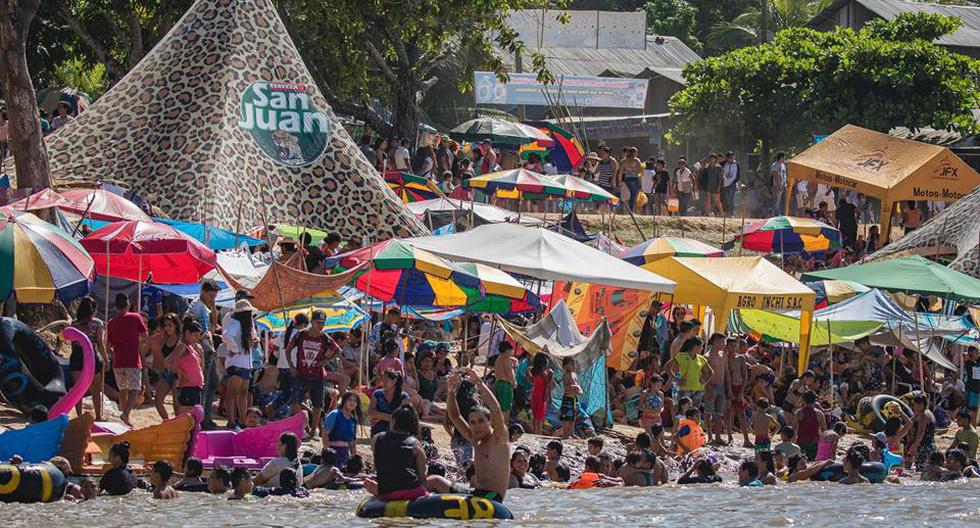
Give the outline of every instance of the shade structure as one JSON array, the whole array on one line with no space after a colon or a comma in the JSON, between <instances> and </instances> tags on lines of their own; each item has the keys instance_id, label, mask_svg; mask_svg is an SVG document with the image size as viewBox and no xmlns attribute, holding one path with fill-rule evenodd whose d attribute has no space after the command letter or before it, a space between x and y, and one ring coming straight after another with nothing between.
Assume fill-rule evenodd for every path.
<instances>
[{"instance_id":1,"label":"shade structure","mask_svg":"<svg viewBox=\"0 0 980 528\"><path fill-rule=\"evenodd\" d=\"M529 195L546 198L553 197L564 197L568 191L563 185L544 175L521 168L490 173L465 180L462 185L467 188L479 189L492 194L499 191L516 191L523 195Z\"/></svg>"},{"instance_id":2,"label":"shade structure","mask_svg":"<svg viewBox=\"0 0 980 528\"><path fill-rule=\"evenodd\" d=\"M565 280L668 293L674 291L675 283L656 274L629 264L617 258L575 241L563 235L538 227L525 227L513 224L487 224L461 233L443 236L403 239L404 242L452 260L477 262L501 269L508 272L542 280Z\"/></svg>"},{"instance_id":3,"label":"shade structure","mask_svg":"<svg viewBox=\"0 0 980 528\"><path fill-rule=\"evenodd\" d=\"M545 122L534 122L527 124L536 128L541 132L548 135L554 142L549 148L535 141L535 142L522 146L519 151L522 158L527 159L531 153L537 153L543 161L545 155L550 155L552 162L560 172L570 172L577 168L585 158L585 151L578 139L568 131L556 124Z\"/></svg>"},{"instance_id":4,"label":"shade structure","mask_svg":"<svg viewBox=\"0 0 980 528\"><path fill-rule=\"evenodd\" d=\"M791 159L788 164L788 194L793 189L795 181L804 180L831 185L878 198L881 202L881 225L889 226L894 203L905 200L932 200L952 202L962 198L980 184L980 174L946 147L901 138L851 125L846 125ZM882 229L883 242L888 239L890 229Z\"/></svg>"},{"instance_id":5,"label":"shade structure","mask_svg":"<svg viewBox=\"0 0 980 528\"><path fill-rule=\"evenodd\" d=\"M837 303L869 290L870 288L853 281L839 280L820 280L806 282L804 283L816 293L816 302L815 307L818 309Z\"/></svg>"},{"instance_id":6,"label":"shade structure","mask_svg":"<svg viewBox=\"0 0 980 528\"><path fill-rule=\"evenodd\" d=\"M515 212L488 204L447 197L448 198L439 198L406 204L406 208L423 218L427 211L434 213L448 212L463 217L467 216L472 210L472 214L480 219L485 223L497 223L514 222L526 225L544 225L543 220L531 215L519 215Z\"/></svg>"},{"instance_id":7,"label":"shade structure","mask_svg":"<svg viewBox=\"0 0 980 528\"><path fill-rule=\"evenodd\" d=\"M49 188L44 188L19 201L9 204L0 209L7 211L35 211L53 207L59 207L72 204L62 196Z\"/></svg>"},{"instance_id":8,"label":"shade structure","mask_svg":"<svg viewBox=\"0 0 980 528\"><path fill-rule=\"evenodd\" d=\"M384 178L388 185L404 203L412 203L439 198L439 194L435 189L434 183L429 179L425 177L416 175L406 172L391 171L384 174Z\"/></svg>"},{"instance_id":9,"label":"shade structure","mask_svg":"<svg viewBox=\"0 0 980 528\"><path fill-rule=\"evenodd\" d=\"M283 310L275 310L264 314L256 319L256 326L274 332L279 332L285 329L293 318L300 313L310 316L316 309L326 314L324 333L333 333L343 331L348 331L360 325L369 315L335 291L324 291L313 297L299 301L288 306Z\"/></svg>"},{"instance_id":10,"label":"shade structure","mask_svg":"<svg viewBox=\"0 0 980 528\"><path fill-rule=\"evenodd\" d=\"M805 365L808 358L810 327L810 318L814 309L815 293L803 284L760 256L745 257L694 258L688 257L673 257L657 260L643 265L643 269L648 269L676 282L677 286L674 295L674 303L711 307L715 317L714 330L724 332L732 309L760 309L766 311L800 310L802 314L800 329L800 364Z\"/></svg>"},{"instance_id":11,"label":"shade structure","mask_svg":"<svg viewBox=\"0 0 980 528\"><path fill-rule=\"evenodd\" d=\"M640 266L652 261L674 256L683 257L719 257L724 255L724 251L694 239L679 237L666 236L648 240L630 248L617 256L632 264Z\"/></svg>"},{"instance_id":12,"label":"shade structure","mask_svg":"<svg viewBox=\"0 0 980 528\"><path fill-rule=\"evenodd\" d=\"M59 206L62 210L96 220L107 221L119 221L128 220L149 222L152 218L141 209L137 205L123 197L102 189L70 189L60 194L68 203Z\"/></svg>"},{"instance_id":13,"label":"shade structure","mask_svg":"<svg viewBox=\"0 0 980 528\"><path fill-rule=\"evenodd\" d=\"M81 244L92 256L99 274L143 283L151 279L155 284L185 284L197 282L216 266L216 258L214 252L196 240L170 226L156 222L122 221L106 225L82 239Z\"/></svg>"},{"instance_id":14,"label":"shade structure","mask_svg":"<svg viewBox=\"0 0 980 528\"><path fill-rule=\"evenodd\" d=\"M527 289L524 285L502 270L478 263L460 262L455 265L478 278L480 291L484 295L479 299L466 305L464 309L469 312L509 314L527 312L538 309L541 304L539 297Z\"/></svg>"},{"instance_id":15,"label":"shade structure","mask_svg":"<svg viewBox=\"0 0 980 528\"><path fill-rule=\"evenodd\" d=\"M480 117L462 123L450 131L452 135L467 141L478 142L489 140L495 145L506 146L518 146L537 141L541 146L550 147L553 143L552 138L534 127L515 122L489 117Z\"/></svg>"},{"instance_id":16,"label":"shade structure","mask_svg":"<svg viewBox=\"0 0 980 528\"><path fill-rule=\"evenodd\" d=\"M803 280L831 279L852 281L873 288L909 294L930 295L952 300L980 302L980 280L917 255L913 255L886 261L852 265L842 268L804 273Z\"/></svg>"},{"instance_id":17,"label":"shade structure","mask_svg":"<svg viewBox=\"0 0 980 528\"><path fill-rule=\"evenodd\" d=\"M619 197L613 195L599 186L581 178L568 174L561 174L553 177L554 181L563 186L566 190L566 197L573 200L597 203L607 203L615 205L619 203Z\"/></svg>"},{"instance_id":18,"label":"shade structure","mask_svg":"<svg viewBox=\"0 0 980 528\"><path fill-rule=\"evenodd\" d=\"M276 224L273 230L273 232L288 239L298 241L303 234L307 233L310 235L312 244L318 244L324 240L329 234L328 232L316 229L300 226L284 224Z\"/></svg>"},{"instance_id":19,"label":"shade structure","mask_svg":"<svg viewBox=\"0 0 980 528\"><path fill-rule=\"evenodd\" d=\"M479 279L440 257L397 240L390 240L368 248L358 257L352 257L348 263L355 265L363 261L369 262L369 269L357 279L356 285L358 289L374 298L403 305L447 307L464 306L480 298Z\"/></svg>"},{"instance_id":20,"label":"shade structure","mask_svg":"<svg viewBox=\"0 0 980 528\"><path fill-rule=\"evenodd\" d=\"M754 222L744 228L742 232L725 244L726 250L740 243L744 249L768 253L790 253L822 251L839 248L841 244L840 231L829 225L810 218L804 218L784 216L778 216Z\"/></svg>"},{"instance_id":21,"label":"shade structure","mask_svg":"<svg viewBox=\"0 0 980 528\"><path fill-rule=\"evenodd\" d=\"M233 231L223 229L209 224L193 223L153 217L153 221L170 226L198 241L215 251L231 250L244 244L250 247L266 244L265 240L260 239L240 234L236 235ZM84 224L95 230L103 227L112 222L93 220L83 220Z\"/></svg>"},{"instance_id":22,"label":"shade structure","mask_svg":"<svg viewBox=\"0 0 980 528\"><path fill-rule=\"evenodd\" d=\"M60 228L41 220L32 214L16 212L11 214L0 212L0 299L6 299L12 294L20 303L49 303L57 299L65 303L88 292L95 273L95 265L92 258L78 242Z\"/></svg>"}]
</instances>

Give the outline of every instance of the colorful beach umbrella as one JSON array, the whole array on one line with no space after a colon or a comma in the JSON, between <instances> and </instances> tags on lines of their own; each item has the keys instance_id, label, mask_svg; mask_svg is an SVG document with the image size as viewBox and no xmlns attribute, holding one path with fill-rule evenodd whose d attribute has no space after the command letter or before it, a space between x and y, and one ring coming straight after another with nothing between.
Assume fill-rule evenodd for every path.
<instances>
[{"instance_id":1,"label":"colorful beach umbrella","mask_svg":"<svg viewBox=\"0 0 980 528\"><path fill-rule=\"evenodd\" d=\"M326 314L324 333L332 333L350 330L357 327L367 319L368 314L335 291L326 291L286 307L285 311L277 310L263 314L254 321L258 327L274 332L279 332L285 329L295 316L301 313L311 316L313 311L318 310Z\"/></svg>"},{"instance_id":2,"label":"colorful beach umbrella","mask_svg":"<svg viewBox=\"0 0 980 528\"><path fill-rule=\"evenodd\" d=\"M364 259L370 260L370 268L356 279L356 287L370 296L385 302L392 302L402 305L447 307L452 306L464 306L478 299L481 295L479 289L479 279L440 257L397 240L390 240L371 247L352 262L360 262Z\"/></svg>"},{"instance_id":3,"label":"colorful beach umbrella","mask_svg":"<svg viewBox=\"0 0 980 528\"><path fill-rule=\"evenodd\" d=\"M70 203L59 206L62 210L96 220L109 221L119 221L128 220L150 222L151 218L141 209L137 205L123 197L102 189L71 189L61 193L62 197Z\"/></svg>"},{"instance_id":4,"label":"colorful beach umbrella","mask_svg":"<svg viewBox=\"0 0 980 528\"><path fill-rule=\"evenodd\" d=\"M619 203L619 197L615 196L597 185L581 178L568 174L554 175L552 179L561 185L566 188L566 196L570 199L581 201L596 203L608 203L614 205Z\"/></svg>"},{"instance_id":5,"label":"colorful beach umbrella","mask_svg":"<svg viewBox=\"0 0 980 528\"><path fill-rule=\"evenodd\" d=\"M837 303L861 293L869 291L868 287L853 281L828 279L806 282L804 284L816 292L816 298L815 309L819 309Z\"/></svg>"},{"instance_id":6,"label":"colorful beach umbrella","mask_svg":"<svg viewBox=\"0 0 980 528\"><path fill-rule=\"evenodd\" d=\"M481 292L484 296L462 308L467 312L509 314L538 310L541 304L540 299L512 276L502 270L478 263L460 262L455 265L479 279Z\"/></svg>"},{"instance_id":7,"label":"colorful beach umbrella","mask_svg":"<svg viewBox=\"0 0 980 528\"><path fill-rule=\"evenodd\" d=\"M745 227L742 232L724 245L727 250L740 243L744 249L768 253L790 253L823 251L839 248L841 244L841 233L836 228L811 218L779 216L757 221Z\"/></svg>"},{"instance_id":8,"label":"colorful beach umbrella","mask_svg":"<svg viewBox=\"0 0 980 528\"><path fill-rule=\"evenodd\" d=\"M98 274L144 283L151 278L156 284L188 284L200 281L202 277L215 268L216 260L214 252L196 240L172 227L161 223L137 221L123 221L109 224L93 232L81 240L81 245L92 255Z\"/></svg>"},{"instance_id":9,"label":"colorful beach umbrella","mask_svg":"<svg viewBox=\"0 0 980 528\"><path fill-rule=\"evenodd\" d=\"M666 236L648 240L630 248L617 256L622 259L638 266L664 258L676 256L683 257L719 257L724 256L724 251L694 239L680 237Z\"/></svg>"},{"instance_id":10,"label":"colorful beach umbrella","mask_svg":"<svg viewBox=\"0 0 980 528\"><path fill-rule=\"evenodd\" d=\"M462 123L451 130L453 137L458 137L464 140L474 142L491 141L494 145L503 146L517 146L535 142L545 147L550 147L554 142L550 136L531 126L516 122L489 117L480 117Z\"/></svg>"},{"instance_id":11,"label":"colorful beach umbrella","mask_svg":"<svg viewBox=\"0 0 980 528\"><path fill-rule=\"evenodd\" d=\"M384 174L384 178L388 185L399 197L403 203L413 203L438 198L439 196L435 189L435 184L429 179L425 177L412 174L407 172L393 171L389 171Z\"/></svg>"},{"instance_id":12,"label":"colorful beach umbrella","mask_svg":"<svg viewBox=\"0 0 980 528\"><path fill-rule=\"evenodd\" d=\"M56 298L66 303L89 292L95 271L95 264L85 249L66 232L52 224L43 221L31 213L0 214L0 299L5 299L13 294L20 303L50 303Z\"/></svg>"},{"instance_id":13,"label":"colorful beach umbrella","mask_svg":"<svg viewBox=\"0 0 980 528\"><path fill-rule=\"evenodd\" d=\"M490 173L465 180L462 185L467 188L480 189L491 194L500 191L518 191L521 195L538 197L557 198L564 197L567 191L564 186L549 177L521 168Z\"/></svg>"},{"instance_id":14,"label":"colorful beach umbrella","mask_svg":"<svg viewBox=\"0 0 980 528\"><path fill-rule=\"evenodd\" d=\"M62 196L49 188L45 188L23 199L0 208L5 211L35 211L55 207L67 206L72 204Z\"/></svg>"},{"instance_id":15,"label":"colorful beach umbrella","mask_svg":"<svg viewBox=\"0 0 980 528\"><path fill-rule=\"evenodd\" d=\"M546 155L550 155L552 162L560 172L569 172L575 170L585 158L584 148L575 136L566 130L555 124L546 122L528 123L550 137L554 142L551 146L547 147L535 142L522 146L519 151L522 158L527 160L531 153L536 153L543 160Z\"/></svg>"}]
</instances>

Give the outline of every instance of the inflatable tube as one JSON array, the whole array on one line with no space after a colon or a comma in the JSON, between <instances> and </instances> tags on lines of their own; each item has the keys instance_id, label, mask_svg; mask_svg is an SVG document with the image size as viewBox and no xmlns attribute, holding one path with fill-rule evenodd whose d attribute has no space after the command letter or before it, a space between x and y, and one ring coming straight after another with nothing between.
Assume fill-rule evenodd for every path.
<instances>
[{"instance_id":1,"label":"inflatable tube","mask_svg":"<svg viewBox=\"0 0 980 528\"><path fill-rule=\"evenodd\" d=\"M92 343L84 333L73 327L68 327L63 332L64 337L70 341L77 343L82 347L83 355L83 367L79 378L75 382L70 390L51 407L48 412L48 418L50 419L60 414L68 414L75 406L88 392L95 374L95 353Z\"/></svg>"},{"instance_id":2,"label":"inflatable tube","mask_svg":"<svg viewBox=\"0 0 980 528\"><path fill-rule=\"evenodd\" d=\"M888 474L888 472L883 464L876 462L863 463L859 473L873 483L879 483L884 481ZM836 482L846 477L843 465L834 463L828 466L819 472L810 479L814 481L829 481Z\"/></svg>"},{"instance_id":3,"label":"inflatable tube","mask_svg":"<svg viewBox=\"0 0 980 528\"><path fill-rule=\"evenodd\" d=\"M50 420L26 426L24 428L8 430L0 434L0 460L9 459L16 455L20 456L25 462L32 463L46 462L60 451L63 442L63 438L69 424L68 415L61 414Z\"/></svg>"},{"instance_id":4,"label":"inflatable tube","mask_svg":"<svg viewBox=\"0 0 980 528\"><path fill-rule=\"evenodd\" d=\"M24 503L49 502L60 500L64 494L67 482L65 476L54 466L48 463L40 464L24 464L18 465L0 464L0 502L19 502Z\"/></svg>"},{"instance_id":5,"label":"inflatable tube","mask_svg":"<svg viewBox=\"0 0 980 528\"><path fill-rule=\"evenodd\" d=\"M356 490L363 489L364 485L359 482L344 483L338 482L332 482L321 487L321 489L336 490Z\"/></svg>"},{"instance_id":6,"label":"inflatable tube","mask_svg":"<svg viewBox=\"0 0 980 528\"><path fill-rule=\"evenodd\" d=\"M65 387L63 372L57 357L46 343L32 328L20 321L12 318L2 317L0 321L0 395L34 421L39 421L48 416L48 409L65 395Z\"/></svg>"},{"instance_id":7,"label":"inflatable tube","mask_svg":"<svg viewBox=\"0 0 980 528\"><path fill-rule=\"evenodd\" d=\"M508 508L501 503L484 498L470 495L442 494L434 494L410 501L383 501L373 497L366 498L359 506L356 513L358 517L367 518L395 517L432 518L438 518L464 520L477 519L513 519L513 515Z\"/></svg>"},{"instance_id":8,"label":"inflatable tube","mask_svg":"<svg viewBox=\"0 0 980 528\"><path fill-rule=\"evenodd\" d=\"M887 394L880 394L872 398L871 402L871 406L874 416L874 420L871 424L871 430L875 432L883 431L886 422L888 418L892 417L892 413L885 408L890 402L895 402L906 416L910 418L915 416L910 406L901 399Z\"/></svg>"}]
</instances>

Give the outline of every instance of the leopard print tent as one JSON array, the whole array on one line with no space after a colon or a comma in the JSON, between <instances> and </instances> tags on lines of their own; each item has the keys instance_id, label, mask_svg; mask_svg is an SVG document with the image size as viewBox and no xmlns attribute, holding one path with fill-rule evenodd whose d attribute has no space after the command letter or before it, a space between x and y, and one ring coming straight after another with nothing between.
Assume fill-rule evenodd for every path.
<instances>
[{"instance_id":1,"label":"leopard print tent","mask_svg":"<svg viewBox=\"0 0 980 528\"><path fill-rule=\"evenodd\" d=\"M206 222L233 229L241 213L241 227L288 223L336 232L356 243L423 234L426 228L408 211L354 144L317 88L270 0L197 0L170 32L134 69L76 120L45 139L54 182L65 184L104 181L122 183L175 219Z\"/></svg>"},{"instance_id":2,"label":"leopard print tent","mask_svg":"<svg viewBox=\"0 0 980 528\"><path fill-rule=\"evenodd\" d=\"M884 260L910 254L917 254L927 256L939 254L955 256L949 267L980 279L980 213L980 187L976 187L968 194L950 205L944 210L914 231L883 248L869 257L868 261Z\"/></svg>"}]
</instances>

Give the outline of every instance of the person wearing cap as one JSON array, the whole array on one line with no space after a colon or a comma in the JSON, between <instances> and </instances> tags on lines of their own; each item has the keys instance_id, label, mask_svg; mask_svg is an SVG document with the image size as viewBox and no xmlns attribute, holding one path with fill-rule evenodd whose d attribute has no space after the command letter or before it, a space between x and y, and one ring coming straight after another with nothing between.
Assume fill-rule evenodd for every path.
<instances>
[{"instance_id":1,"label":"person wearing cap","mask_svg":"<svg viewBox=\"0 0 980 528\"><path fill-rule=\"evenodd\" d=\"M317 310L312 313L311 327L293 336L284 351L293 376L292 397L292 414L298 413L302 408L302 404L309 395L313 412L310 423L313 432L322 427L321 416L326 392L324 368L330 357L340 352L335 343L323 331L327 316L323 311ZM291 354L295 348L296 352L295 360Z\"/></svg>"},{"instance_id":2,"label":"person wearing cap","mask_svg":"<svg viewBox=\"0 0 980 528\"><path fill-rule=\"evenodd\" d=\"M225 387L224 402L229 428L237 430L244 428L243 424L248 401L248 393L252 378L252 348L258 344L258 335L253 322L253 314L255 310L248 299L243 298L236 301L234 310L223 327L222 341L227 353L225 361Z\"/></svg>"},{"instance_id":3,"label":"person wearing cap","mask_svg":"<svg viewBox=\"0 0 980 528\"><path fill-rule=\"evenodd\" d=\"M148 340L148 330L145 322L139 313L131 312L129 298L123 293L118 293L115 298L116 315L107 324L107 343L118 391L119 404L121 412L121 422L130 426L130 414L142 389L142 351Z\"/></svg>"},{"instance_id":4,"label":"person wearing cap","mask_svg":"<svg viewBox=\"0 0 980 528\"><path fill-rule=\"evenodd\" d=\"M207 429L216 427L211 418L213 410L213 403L218 381L217 364L217 359L214 346L213 335L219 329L217 315L218 311L214 301L220 288L214 280L209 279L202 282L199 297L189 305L188 311L192 318L200 325L202 333L200 344L204 352L204 370L205 382L203 392L204 419L201 427Z\"/></svg>"}]
</instances>

